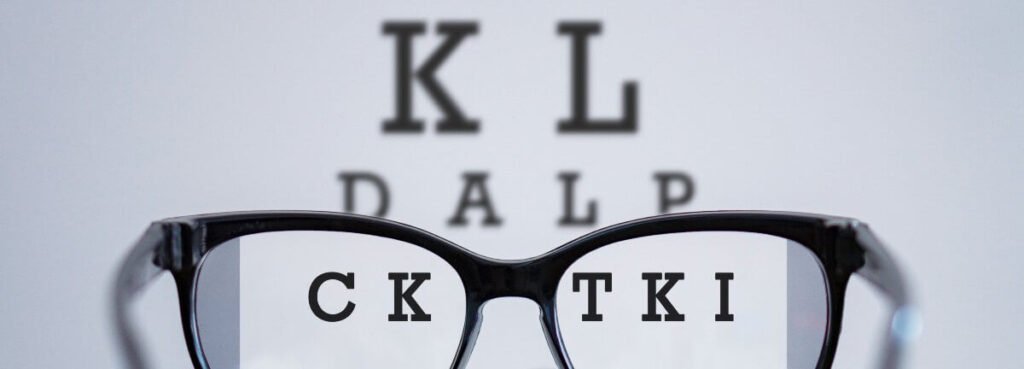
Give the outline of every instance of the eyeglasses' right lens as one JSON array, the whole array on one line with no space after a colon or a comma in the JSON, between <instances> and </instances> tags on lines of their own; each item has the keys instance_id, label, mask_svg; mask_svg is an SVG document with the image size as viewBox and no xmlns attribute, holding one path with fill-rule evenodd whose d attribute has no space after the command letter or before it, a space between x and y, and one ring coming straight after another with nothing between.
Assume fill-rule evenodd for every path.
<instances>
[{"instance_id":1,"label":"eyeglasses' right lens","mask_svg":"<svg viewBox=\"0 0 1024 369\"><path fill-rule=\"evenodd\" d=\"M590 369L628 368L709 369L783 368L806 369L816 368L826 331L828 312L827 290L823 272L817 259L806 247L790 240L761 234L734 232L692 232L651 236L623 241L600 248L584 256L572 265L560 281L557 292L557 316L565 347L575 367Z\"/></svg>"},{"instance_id":2,"label":"eyeglasses' right lens","mask_svg":"<svg viewBox=\"0 0 1024 369\"><path fill-rule=\"evenodd\" d=\"M205 257L197 278L196 310L200 343L212 369L363 368L449 368L460 341L465 315L465 292L459 276L447 262L423 248L393 239L343 232L274 232L241 237L218 246Z\"/></svg>"}]
</instances>

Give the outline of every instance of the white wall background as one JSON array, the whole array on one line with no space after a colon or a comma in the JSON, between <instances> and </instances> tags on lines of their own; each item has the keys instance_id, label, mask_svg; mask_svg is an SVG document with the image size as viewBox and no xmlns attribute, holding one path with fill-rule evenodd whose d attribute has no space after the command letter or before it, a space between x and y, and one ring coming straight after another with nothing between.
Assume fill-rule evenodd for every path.
<instances>
[{"instance_id":1,"label":"white wall background","mask_svg":"<svg viewBox=\"0 0 1024 369\"><path fill-rule=\"evenodd\" d=\"M854 216L873 224L913 276L927 323L913 360L913 368L1010 367L1020 362L1022 236L1024 129L1024 4L1013 1L864 1L849 3L787 1L513 2L173 2L110 1L99 3L6 0L0 3L0 174L0 361L6 367L113 367L116 357L106 318L107 291L116 263L150 220L183 214L246 209L340 209L341 189L334 178L339 170L373 169L387 178L394 194L391 217L429 229L480 252L499 257L533 256L587 230L555 227L561 206L557 170L581 170L580 196L599 200L603 225L655 211L654 169L683 169L697 178L698 194L688 209L781 209ZM482 133L466 137L381 135L379 123L392 112L392 42L379 34L383 19L479 19L483 33L460 47L439 75L469 114L484 120ZM592 108L597 115L618 114L620 82L628 78L640 83L640 133L629 137L568 137L555 135L555 121L568 113L567 41L553 32L558 19L603 19L604 34L592 44ZM473 361L476 366L552 367L532 306L522 301L493 303ZM506 225L497 230L451 229L445 223L456 203L463 170L490 170L491 190ZM165 277L143 301L154 354L169 368L187 366L170 282ZM417 113L432 120L438 114L419 91ZM421 58L437 41L429 36L416 45Z\"/></svg>"}]
</instances>

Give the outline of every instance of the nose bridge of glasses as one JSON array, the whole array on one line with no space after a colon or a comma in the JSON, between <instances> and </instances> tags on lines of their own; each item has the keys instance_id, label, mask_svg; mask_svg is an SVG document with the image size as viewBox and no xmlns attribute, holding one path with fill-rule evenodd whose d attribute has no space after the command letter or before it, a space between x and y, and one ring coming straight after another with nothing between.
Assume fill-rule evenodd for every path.
<instances>
[{"instance_id":1,"label":"nose bridge of glasses","mask_svg":"<svg viewBox=\"0 0 1024 369\"><path fill-rule=\"evenodd\" d=\"M479 262L471 288L475 290L481 302L485 302L492 299L502 297L523 297L534 301L540 305L545 305L543 302L549 299L550 292L548 286L550 278L548 270L540 267L537 261L533 259L508 261L502 260L487 259Z\"/></svg>"},{"instance_id":2,"label":"nose bridge of glasses","mask_svg":"<svg viewBox=\"0 0 1024 369\"><path fill-rule=\"evenodd\" d=\"M554 288L557 284L556 267L550 263L541 263L542 257L522 260L501 260L482 257L470 262L475 267L464 269L464 282L467 288L470 306L474 306L477 311L467 315L467 331L460 354L455 360L456 364L454 368L465 369L469 361L469 355L473 350L479 331L483 306L491 300L507 297L518 297L533 301L539 306L541 313L541 325L544 331L547 345L550 352L559 368L570 368L564 356L564 351L557 338L553 309Z\"/></svg>"}]
</instances>

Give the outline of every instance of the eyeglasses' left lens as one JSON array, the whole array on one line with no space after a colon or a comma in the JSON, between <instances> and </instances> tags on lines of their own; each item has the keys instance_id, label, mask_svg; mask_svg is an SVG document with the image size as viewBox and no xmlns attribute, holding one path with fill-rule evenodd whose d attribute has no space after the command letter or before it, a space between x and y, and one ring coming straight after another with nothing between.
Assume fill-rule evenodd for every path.
<instances>
[{"instance_id":1,"label":"eyeglasses' left lens","mask_svg":"<svg viewBox=\"0 0 1024 369\"><path fill-rule=\"evenodd\" d=\"M449 368L460 341L465 315L465 292L459 276L447 262L423 248L397 240L360 234L337 232L304 231L266 233L237 238L215 248L205 258L198 272L195 303L200 343L211 369L352 368L390 367Z\"/></svg>"}]
</instances>

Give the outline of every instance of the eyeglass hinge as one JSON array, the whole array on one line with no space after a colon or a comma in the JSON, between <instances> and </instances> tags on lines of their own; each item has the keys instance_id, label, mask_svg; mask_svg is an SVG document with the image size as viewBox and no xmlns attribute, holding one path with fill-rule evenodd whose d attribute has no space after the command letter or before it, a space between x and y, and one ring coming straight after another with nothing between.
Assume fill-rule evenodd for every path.
<instances>
[{"instance_id":1,"label":"eyeglass hinge","mask_svg":"<svg viewBox=\"0 0 1024 369\"><path fill-rule=\"evenodd\" d=\"M841 271L846 274L852 273L861 268L865 264L864 252L857 242L856 228L859 222L855 220L849 220L836 224L831 227L835 232L835 243L832 251L835 262L835 266Z\"/></svg>"},{"instance_id":2,"label":"eyeglass hinge","mask_svg":"<svg viewBox=\"0 0 1024 369\"><path fill-rule=\"evenodd\" d=\"M189 266L190 264L192 252L186 249L187 242L185 242L186 235L186 231L182 225L177 223L164 223L162 225L164 236L164 241L157 251L156 260L157 265L165 269L172 271L179 271Z\"/></svg>"}]
</instances>

